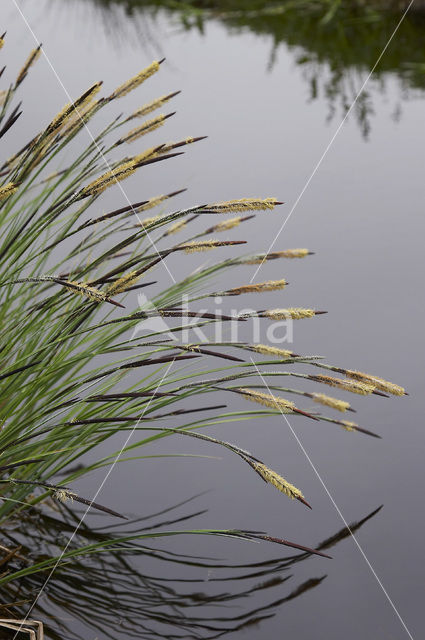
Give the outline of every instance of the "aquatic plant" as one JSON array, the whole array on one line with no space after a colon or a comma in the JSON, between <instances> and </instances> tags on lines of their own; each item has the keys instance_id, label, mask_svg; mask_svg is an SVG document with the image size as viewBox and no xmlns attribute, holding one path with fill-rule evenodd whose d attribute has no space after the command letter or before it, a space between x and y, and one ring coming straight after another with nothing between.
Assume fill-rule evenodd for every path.
<instances>
[{"instance_id":1,"label":"aquatic plant","mask_svg":"<svg viewBox=\"0 0 425 640\"><path fill-rule=\"evenodd\" d=\"M184 332L223 324L248 323L255 315L267 321L313 319L324 312L309 308L290 307L231 314L182 308L183 295L189 304L218 295L216 289L208 290L212 278L230 270L271 260L305 258L312 252L305 249L286 249L270 253L218 259L167 285L143 279L155 271L161 279L169 257L177 254L183 264L189 254L244 245L246 240L215 239L209 233L227 232L253 218L256 211L268 217L281 203L274 198L245 198L166 211L167 202L181 193L181 188L159 196L143 193L143 200L131 204L121 183L151 165L165 162L181 154L176 150L204 139L189 137L117 157L117 150L163 124L172 114L162 114L127 132L127 122L161 107L179 92L148 102L128 117L119 116L94 137L88 125L96 114L134 90L160 70L163 59L151 64L105 97L98 98L103 83L98 82L66 105L26 144L0 166L0 222L2 230L0 250L1 347L0 402L1 524L29 516L53 499L57 504L79 502L118 517L126 516L78 495L68 486L82 476L106 466L109 474L117 460L143 460L151 457L145 448L165 437L185 436L226 448L265 481L290 498L309 505L301 490L255 455L230 442L205 434L202 429L226 422L285 414L333 423L347 430L376 435L354 423L312 412L273 392L311 398L321 405L342 411L352 410L348 403L319 393L267 384L270 377L291 377L364 395L404 395L404 389L375 376L324 364L316 355L298 355L273 345L220 340L197 343L183 341ZM64 545L62 554L28 562L20 569L13 566L13 554L2 562L6 570L0 574L0 587L53 571L61 562L72 566L73 559L99 552L111 544L109 537L92 544ZM4 94L0 114L0 137L11 135L22 112L13 101L40 54L39 46L33 50ZM190 529L186 533L268 541L322 556L324 552L266 534L243 530ZM282 289L287 283L283 279L257 284L244 284L219 294L235 296ZM126 205L99 216L99 201L109 189L118 189ZM119 432L129 432L123 447L106 455L99 455L99 447ZM170 236L207 218L209 227L178 242L170 242ZM297 372L298 363L331 370L342 377ZM141 289L150 290L151 305L139 308L132 293ZM180 535L186 531L135 533L132 540ZM215 217L245 211L251 215L220 221ZM161 214L143 219L140 214L155 207L162 207ZM242 403L236 411L226 410L225 397ZM154 321L146 335L138 336L142 320ZM259 410L244 410L245 399L263 406ZM207 395L218 396L220 404L208 404ZM71 141L74 155L63 168ZM187 367L193 359L200 367Z\"/></svg>"}]
</instances>

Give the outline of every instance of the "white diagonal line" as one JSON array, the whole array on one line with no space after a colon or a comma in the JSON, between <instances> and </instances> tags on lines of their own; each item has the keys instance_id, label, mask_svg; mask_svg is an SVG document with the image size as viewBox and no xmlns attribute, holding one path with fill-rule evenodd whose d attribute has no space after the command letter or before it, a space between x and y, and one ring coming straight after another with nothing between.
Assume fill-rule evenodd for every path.
<instances>
[{"instance_id":1,"label":"white diagonal line","mask_svg":"<svg viewBox=\"0 0 425 640\"><path fill-rule=\"evenodd\" d=\"M91 507L91 505L96 499L122 455L140 422L153 400L156 392L168 374L175 360L170 363L155 389L154 393L145 406L139 419L131 430L120 450L111 464L108 470L91 501L77 524L60 555L52 568L43 584L37 594L23 620L20 620L20 626L13 638L15 640L22 629L22 627L34 608L65 554L86 517Z\"/></svg>"},{"instance_id":2,"label":"white diagonal line","mask_svg":"<svg viewBox=\"0 0 425 640\"><path fill-rule=\"evenodd\" d=\"M311 182L339 133L364 90L393 39L415 0L411 0L401 17L399 21L378 58L354 99L352 103L315 166L313 170L286 217L277 234L271 243L265 255L269 253L274 246L279 237ZM250 281L252 283L263 264L266 258L263 258Z\"/></svg>"},{"instance_id":3,"label":"white diagonal line","mask_svg":"<svg viewBox=\"0 0 425 640\"><path fill-rule=\"evenodd\" d=\"M410 639L414 640L412 635L398 610L383 584L350 527L320 474L290 423L287 417L282 411L281 407L276 402L276 408L280 411L297 443L308 461L310 465L320 482L338 514L343 522L364 559L367 565L384 594L405 631ZM251 357L251 361L255 368L260 378L270 394L273 394L253 359Z\"/></svg>"},{"instance_id":4,"label":"white diagonal line","mask_svg":"<svg viewBox=\"0 0 425 640\"><path fill-rule=\"evenodd\" d=\"M127 195L122 186L121 182L115 179L117 185L139 223L145 231L148 239L153 249L161 260L161 262L164 266L174 284L176 284L176 280L163 259L154 242L151 238L149 233L144 227L142 221L133 207ZM78 108L74 108L74 109L91 139L104 163L104 164L108 171L113 170L102 150L96 141L90 130L80 114ZM41 46L41 52L58 82L63 90L69 101L73 103L71 96L66 88L49 57ZM41 44L25 16L17 3L17 0L12 0L13 3L38 46Z\"/></svg>"}]
</instances>

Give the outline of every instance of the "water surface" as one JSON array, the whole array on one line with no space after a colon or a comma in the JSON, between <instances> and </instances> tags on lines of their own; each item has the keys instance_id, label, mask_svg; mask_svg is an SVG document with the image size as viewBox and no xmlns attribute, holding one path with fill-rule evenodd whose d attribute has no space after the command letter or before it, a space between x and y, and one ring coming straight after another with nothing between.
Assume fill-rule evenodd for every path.
<instances>
[{"instance_id":1,"label":"water surface","mask_svg":"<svg viewBox=\"0 0 425 640\"><path fill-rule=\"evenodd\" d=\"M271 616L232 635L249 639L264 637L383 640L409 638L399 615L416 638L422 631L423 558L423 348L424 128L425 101L420 74L406 79L405 66L425 60L423 46L415 49L415 60L404 37L394 39L377 75L368 82L366 95L344 125L317 169L317 164L341 122L343 104L352 100L378 57L366 32L363 42L349 38L336 70L337 48L331 54L308 45L308 33L281 28L281 37L258 21L256 28L212 19L200 29L184 29L176 16L168 12L128 14L118 6L112 16L87 3L24 2L20 5L61 80L63 87L43 60L26 81L24 113L18 143L23 142L67 101L63 86L74 96L101 77L109 91L160 54L168 57L159 74L138 93L127 97L128 111L159 94L182 89L173 106L179 113L169 121L167 131L154 133L157 140L208 134L209 139L189 149L184 157L149 173L149 180L133 178L125 184L131 202L186 186L190 189L179 198L181 206L238 197L274 195L287 203L275 213L263 213L232 236L249 239L250 250L264 251L275 241L274 250L305 246L316 252L308 260L265 264L256 281L286 277L291 284L284 293L264 296L254 306L309 306L329 310L329 314L296 325L294 351L321 354L334 364L376 373L405 386L411 395L403 399L349 398L358 410L358 422L383 435L381 441L341 431L334 425L291 418L295 434L278 418L213 427L210 432L251 450L302 488L313 506L312 512L283 498L232 457L197 443L165 440L151 452L184 452L220 455L221 459L154 460L117 466L101 496L103 502L132 514L148 515L200 492L209 492L192 502L193 511L209 509L195 518L196 526L238 527L261 530L313 546L342 528L345 520L359 520L383 504L383 508L355 533L358 544L349 536L332 548L333 561L313 557L291 569L294 582L273 584L267 592L253 591L236 603L202 611L213 619L284 599L296 587L314 578L313 588L270 609ZM215 539L192 538L169 542L170 551L223 558L232 563L262 562L286 555L275 547ZM7 24L9 73L20 67L34 40L11 1L1 6L2 23ZM215 573L204 567L164 566L159 579L200 579L195 590L213 594ZM68 623L74 634L89 638L96 634L77 614ZM248 282L256 267L235 270L225 287ZM209 636L191 626L173 629L176 637ZM118 190L104 199L105 211L122 204ZM144 556L134 556L130 564L142 571L152 567ZM86 494L96 489L97 477L80 483ZM187 263L169 262L177 276L187 272ZM156 633L164 632L158 621L151 624ZM286 216L299 201L282 231ZM121 616L118 597L115 616ZM136 626L135 637L145 637Z\"/></svg>"}]
</instances>

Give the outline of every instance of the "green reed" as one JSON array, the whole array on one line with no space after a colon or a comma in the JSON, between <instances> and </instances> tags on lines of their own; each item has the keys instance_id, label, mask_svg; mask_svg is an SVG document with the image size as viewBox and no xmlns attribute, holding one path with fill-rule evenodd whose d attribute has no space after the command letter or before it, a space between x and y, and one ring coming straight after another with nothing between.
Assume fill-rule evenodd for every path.
<instances>
[{"instance_id":1,"label":"green reed","mask_svg":"<svg viewBox=\"0 0 425 640\"><path fill-rule=\"evenodd\" d=\"M353 410L348 402L316 391L269 385L270 377L296 378L303 383L329 386L360 395L404 395L404 389L378 377L325 364L315 355L301 355L270 345L222 341L186 344L182 339L184 329L247 322L256 314L264 321L313 319L324 311L294 307L260 310L255 314L225 315L216 311L183 310L180 306L184 294L191 303L218 295L236 296L283 289L285 279L211 290L211 279L232 270L269 261L306 258L311 252L306 249L284 249L267 254L235 255L235 246L246 244L244 239L220 239L217 235L241 227L256 215L269 216L281 203L274 198L251 197L169 210L169 201L177 197L183 189L160 196L143 191L138 201L130 204L121 185L127 178L182 154L182 149L203 139L204 135L142 149L141 138L162 126L173 113L150 116L180 92L176 91L148 101L129 116L119 116L93 137L87 134L97 114L139 87L160 70L163 60L155 61L106 97L99 97L103 85L99 81L66 106L0 167L0 223L2 228L0 251L0 318L1 324L0 421L1 523L20 521L52 502L78 502L120 518L126 515L77 495L69 485L82 476L115 463L118 458L142 461L150 456L144 449L160 439L181 436L200 439L208 446L224 447L278 491L309 506L301 491L254 454L202 431L223 423L283 414L336 424L346 430L376 435L355 423L301 408L286 396L306 397L323 406L342 412ZM13 83L3 92L0 116L0 137L11 136L19 125L20 103L16 106L17 95L41 52L39 47L31 53ZM191 528L186 533L233 536L239 539L268 540L313 553L323 553L279 538L242 531ZM1 586L53 568L57 560L54 555L0 575ZM169 285L163 267L174 253L187 263L188 275ZM67 548L62 561L72 566L73 559L103 550L110 540ZM152 331L142 337L130 337L140 321L153 318L178 324ZM125 205L100 215L107 206L109 189L121 189ZM152 308L139 309L131 293L144 288L151 292ZM207 251L213 260L192 273L189 254ZM121 450L114 450L113 437L119 432L135 435ZM130 539L183 534L185 530L135 535ZM191 221L206 222L205 231L190 234ZM111 453L101 456L98 448L110 439ZM214 254L231 249L228 259L214 259ZM317 367L337 373L339 377L317 374ZM175 234L190 231L186 240L175 241ZM226 400L237 402L237 410L226 410ZM299 372L296 365L311 366L312 373ZM141 119L141 124L128 130L128 121ZM72 142L73 160L65 154ZM245 400L263 406L253 409ZM183 416L182 425L173 422Z\"/></svg>"}]
</instances>

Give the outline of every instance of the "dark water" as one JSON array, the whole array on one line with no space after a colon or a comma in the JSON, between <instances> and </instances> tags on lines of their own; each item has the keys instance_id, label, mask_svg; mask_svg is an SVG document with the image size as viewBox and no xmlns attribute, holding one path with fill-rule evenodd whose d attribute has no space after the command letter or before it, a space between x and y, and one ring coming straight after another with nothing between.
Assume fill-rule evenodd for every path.
<instances>
[{"instance_id":1,"label":"dark water","mask_svg":"<svg viewBox=\"0 0 425 640\"><path fill-rule=\"evenodd\" d=\"M103 573L92 561L84 577L65 598L54 580L45 612L64 621L79 638L104 638L113 627L112 637L208 637L217 632L197 626L196 616L211 620L214 628L238 628L247 613L267 605L267 610L252 615L254 622L229 635L252 640L257 638L383 640L423 636L424 551L423 474L425 447L423 419L423 330L424 159L425 96L422 90L425 32L419 18L396 35L360 101L315 169L341 122L344 102L350 105L398 21L395 16L380 25L331 30L325 38L307 16L290 24L256 18L249 21L213 19L195 28L183 27L178 14L164 12L127 14L114 4L108 14L89 2L29 1L19 4L68 92L75 96L100 77L110 90L162 53L168 60L142 93L128 96L126 107L130 110L161 93L183 89L174 105L179 113L168 122L167 138L209 134L209 139L192 148L173 165L150 174L148 182L128 181L128 197L138 199L186 186L191 188L178 202L184 205L238 197L275 195L287 203L276 212L259 216L242 229L253 251L265 251L276 238L275 249L306 246L317 253L308 260L266 264L256 276L258 281L285 276L292 285L283 295L284 304L328 309L329 315L296 325L294 349L300 353L319 353L330 363L379 374L406 387L411 396L402 399L350 398L358 411L358 422L383 435L382 441L340 431L336 426L296 419L290 421L297 438L284 421L277 418L212 427L209 432L252 450L304 490L314 511L286 500L231 457L206 446L168 439L152 447L152 454L186 452L221 456L221 460L204 458L160 459L117 465L102 494L102 500L131 514L147 516L204 491L209 492L174 511L175 518L206 509L189 523L178 523L170 528L235 527L260 530L313 546L344 528L344 521L359 521L380 506L384 507L355 532L332 547L333 560L313 558L285 567L278 564L288 555L279 548L212 538L185 538L150 545L177 553L213 557L224 565L258 563L265 573L244 581L215 581L256 572L168 563L149 553L132 555L124 572L129 582L114 594L120 570L101 588L94 610L106 616L101 630L90 627L84 585L100 585ZM26 108L21 127L22 143L67 101L63 88L44 60L26 81ZM1 22L8 27L8 60L19 69L34 41L12 1L3 1L0 8ZM147 632L137 615L158 611L168 597L169 617L150 619ZM248 282L256 267L232 273L232 285ZM280 306L275 295L264 294L257 306ZM96 490L98 478L84 480L85 493ZM134 598L130 616L125 613L128 594ZM178 276L186 269L177 261L171 265ZM108 209L120 199L112 194ZM228 594L212 603L212 595Z\"/></svg>"}]
</instances>

